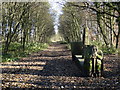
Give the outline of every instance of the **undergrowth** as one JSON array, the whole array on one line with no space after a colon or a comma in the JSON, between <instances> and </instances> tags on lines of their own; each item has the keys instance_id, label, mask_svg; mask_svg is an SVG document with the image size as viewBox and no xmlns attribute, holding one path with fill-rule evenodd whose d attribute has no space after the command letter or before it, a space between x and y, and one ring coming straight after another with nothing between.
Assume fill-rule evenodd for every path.
<instances>
[{"instance_id":1,"label":"undergrowth","mask_svg":"<svg viewBox=\"0 0 120 90\"><path fill-rule=\"evenodd\" d=\"M14 42L16 43L11 43L11 46L10 44L9 50L7 54L3 53L2 54L0 57L2 58L2 62L7 62L19 60L21 57L25 57L29 55L34 52L37 52L44 49L48 47L48 44L44 43L29 43L25 46L25 50L23 52L22 45L19 43ZM4 50L4 46L2 46L3 51Z\"/></svg>"},{"instance_id":2,"label":"undergrowth","mask_svg":"<svg viewBox=\"0 0 120 90\"><path fill-rule=\"evenodd\" d=\"M105 45L104 46L101 42L95 41L90 44L95 45L99 48L98 49L102 50L104 54L119 54L120 56L120 49L116 49L115 46L109 47Z\"/></svg>"}]
</instances>

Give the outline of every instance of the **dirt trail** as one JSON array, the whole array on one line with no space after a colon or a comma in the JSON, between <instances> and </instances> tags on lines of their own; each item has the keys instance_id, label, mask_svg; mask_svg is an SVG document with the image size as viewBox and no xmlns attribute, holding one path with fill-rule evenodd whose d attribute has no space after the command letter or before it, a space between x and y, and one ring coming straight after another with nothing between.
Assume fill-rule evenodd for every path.
<instances>
[{"instance_id":1,"label":"dirt trail","mask_svg":"<svg viewBox=\"0 0 120 90\"><path fill-rule=\"evenodd\" d=\"M108 59L106 56L105 63L105 75L106 77L95 78L87 77L81 77L81 73L79 69L77 68L75 64L72 60L71 58L71 54L70 50L66 49L66 45L62 44L63 45L57 44L53 44L47 49L43 51L38 52L33 54L28 57L22 58L21 60L14 62L10 62L2 63L2 67L1 65L2 71L2 88L44 88L57 88L55 89L64 88L72 90L70 89L73 88L84 88L82 89L89 88L106 88L119 89L120 87L119 83L120 84L118 79L120 74L118 70L118 62L119 60L113 56L110 56Z\"/></svg>"}]
</instances>

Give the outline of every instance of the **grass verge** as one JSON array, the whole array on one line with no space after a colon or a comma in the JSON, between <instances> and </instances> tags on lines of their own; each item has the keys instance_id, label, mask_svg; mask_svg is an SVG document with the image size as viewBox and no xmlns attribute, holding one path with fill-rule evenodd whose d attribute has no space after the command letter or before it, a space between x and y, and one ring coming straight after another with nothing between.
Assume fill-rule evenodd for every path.
<instances>
[{"instance_id":1,"label":"grass verge","mask_svg":"<svg viewBox=\"0 0 120 90\"><path fill-rule=\"evenodd\" d=\"M25 46L25 50L23 52L22 45L19 43L11 43L10 48L9 46L9 50L7 54L2 53L2 55L0 57L2 58L2 62L9 62L18 60L23 57L25 57L35 52L41 51L42 50L48 47L48 44L46 43L29 43ZM4 49L4 45L3 48L1 49Z\"/></svg>"}]
</instances>

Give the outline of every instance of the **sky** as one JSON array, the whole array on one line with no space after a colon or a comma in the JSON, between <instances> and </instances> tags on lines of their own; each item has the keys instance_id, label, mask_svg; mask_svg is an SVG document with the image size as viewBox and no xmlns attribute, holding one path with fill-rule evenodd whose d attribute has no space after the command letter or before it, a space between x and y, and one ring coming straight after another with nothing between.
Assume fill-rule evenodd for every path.
<instances>
[{"instance_id":1,"label":"sky","mask_svg":"<svg viewBox=\"0 0 120 90\"><path fill-rule=\"evenodd\" d=\"M64 14L63 13L62 8L64 6L59 3L65 3L65 0L49 0L50 6L51 6L50 11L51 14L53 14L54 22L54 29L57 34L58 30L59 22L60 15Z\"/></svg>"}]
</instances>

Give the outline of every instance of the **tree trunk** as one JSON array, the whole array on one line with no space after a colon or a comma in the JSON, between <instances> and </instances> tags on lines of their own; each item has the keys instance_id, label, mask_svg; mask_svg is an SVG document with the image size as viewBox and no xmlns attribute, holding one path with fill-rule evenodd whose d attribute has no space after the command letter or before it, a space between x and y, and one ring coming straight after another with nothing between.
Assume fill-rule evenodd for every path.
<instances>
[{"instance_id":1,"label":"tree trunk","mask_svg":"<svg viewBox=\"0 0 120 90\"><path fill-rule=\"evenodd\" d=\"M118 48L120 35L120 17L119 15L118 22L118 34L116 38L116 48Z\"/></svg>"},{"instance_id":2,"label":"tree trunk","mask_svg":"<svg viewBox=\"0 0 120 90\"><path fill-rule=\"evenodd\" d=\"M85 40L86 28L84 26L83 35L83 45L85 45Z\"/></svg>"},{"instance_id":3,"label":"tree trunk","mask_svg":"<svg viewBox=\"0 0 120 90\"><path fill-rule=\"evenodd\" d=\"M100 20L100 13L97 13L97 23L100 29L100 31L103 37L104 43L105 41L106 46L108 46L108 43L106 39L108 38L104 35L103 31Z\"/></svg>"}]
</instances>

